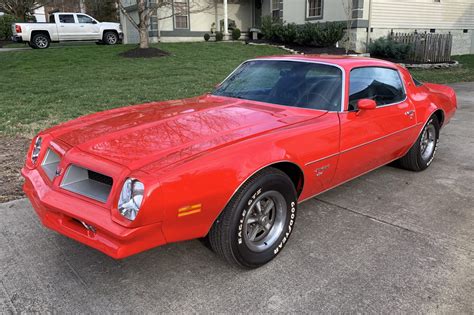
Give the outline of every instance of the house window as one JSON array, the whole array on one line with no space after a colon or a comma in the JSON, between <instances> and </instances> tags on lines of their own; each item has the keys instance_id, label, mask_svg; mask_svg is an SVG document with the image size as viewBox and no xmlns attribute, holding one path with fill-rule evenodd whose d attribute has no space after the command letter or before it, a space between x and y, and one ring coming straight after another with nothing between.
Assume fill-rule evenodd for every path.
<instances>
[{"instance_id":1,"label":"house window","mask_svg":"<svg viewBox=\"0 0 474 315\"><path fill-rule=\"evenodd\" d=\"M281 20L282 18L282 0L272 0L272 16L274 20Z\"/></svg>"},{"instance_id":2,"label":"house window","mask_svg":"<svg viewBox=\"0 0 474 315\"><path fill-rule=\"evenodd\" d=\"M189 27L189 9L188 0L174 0L174 12L175 28L178 29L188 29Z\"/></svg>"},{"instance_id":3,"label":"house window","mask_svg":"<svg viewBox=\"0 0 474 315\"><path fill-rule=\"evenodd\" d=\"M322 8L322 4L323 0L307 0L307 17L310 18L322 18L322 12L323 14Z\"/></svg>"}]
</instances>

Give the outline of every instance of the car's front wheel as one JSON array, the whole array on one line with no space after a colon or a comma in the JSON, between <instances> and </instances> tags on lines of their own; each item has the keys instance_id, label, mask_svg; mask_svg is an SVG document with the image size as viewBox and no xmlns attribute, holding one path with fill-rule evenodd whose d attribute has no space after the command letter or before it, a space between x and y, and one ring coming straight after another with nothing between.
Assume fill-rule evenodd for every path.
<instances>
[{"instance_id":1,"label":"car's front wheel","mask_svg":"<svg viewBox=\"0 0 474 315\"><path fill-rule=\"evenodd\" d=\"M231 264L246 268L256 268L270 261L280 252L287 242L294 227L297 207L297 194L293 183L287 175L278 169L268 168L253 176L239 189L213 225L208 236L209 242L213 250Z\"/></svg>"},{"instance_id":2,"label":"car's front wheel","mask_svg":"<svg viewBox=\"0 0 474 315\"><path fill-rule=\"evenodd\" d=\"M116 32L110 31L108 31L104 33L103 38L103 43L107 44L108 45L114 45L118 43L119 38Z\"/></svg>"},{"instance_id":3,"label":"car's front wheel","mask_svg":"<svg viewBox=\"0 0 474 315\"><path fill-rule=\"evenodd\" d=\"M438 120L436 116L432 116L428 121L424 127L416 142L412 147L407 153L407 154L400 159L399 163L403 168L414 171L420 171L425 169L429 167L433 160L437 149L439 137L439 133L440 127Z\"/></svg>"}]
</instances>

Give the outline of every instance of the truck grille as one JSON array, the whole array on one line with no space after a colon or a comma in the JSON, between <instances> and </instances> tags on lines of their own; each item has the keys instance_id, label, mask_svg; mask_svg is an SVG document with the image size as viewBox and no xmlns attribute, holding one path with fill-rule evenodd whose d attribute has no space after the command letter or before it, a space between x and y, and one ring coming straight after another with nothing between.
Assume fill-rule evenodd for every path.
<instances>
[{"instance_id":1,"label":"truck grille","mask_svg":"<svg viewBox=\"0 0 474 315\"><path fill-rule=\"evenodd\" d=\"M61 188L93 199L104 203L106 202L110 193L113 183L113 179L110 177L72 164L67 170L61 183Z\"/></svg>"}]
</instances>

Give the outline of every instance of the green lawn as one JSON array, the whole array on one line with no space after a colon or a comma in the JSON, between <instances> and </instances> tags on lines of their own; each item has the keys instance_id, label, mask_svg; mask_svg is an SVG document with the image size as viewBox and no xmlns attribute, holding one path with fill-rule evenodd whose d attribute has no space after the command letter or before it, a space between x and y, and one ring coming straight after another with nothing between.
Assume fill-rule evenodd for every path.
<instances>
[{"instance_id":1,"label":"green lawn","mask_svg":"<svg viewBox=\"0 0 474 315\"><path fill-rule=\"evenodd\" d=\"M46 50L25 50L13 52L0 52L0 134L18 134L30 136L41 129L89 113L120 106L158 100L166 100L193 96L209 91L242 61L257 56L285 53L278 49L266 46L243 45L239 43L178 43L174 44L160 44L160 48L170 52L171 56L154 59L126 59L117 55L121 52L135 47L123 45L111 47L92 44L82 45L56 45ZM459 81L474 81L474 55L456 57L464 65L459 68L446 70L412 71L419 80L444 83Z\"/></svg>"},{"instance_id":2,"label":"green lawn","mask_svg":"<svg viewBox=\"0 0 474 315\"><path fill-rule=\"evenodd\" d=\"M463 55L459 56L455 56L452 58L456 60L462 65L454 68L444 69L422 70L411 70L412 75L421 81L439 83L469 82L474 82L474 55Z\"/></svg>"},{"instance_id":3,"label":"green lawn","mask_svg":"<svg viewBox=\"0 0 474 315\"><path fill-rule=\"evenodd\" d=\"M244 60L262 55L283 54L282 50L266 46L244 45L240 43L178 43L176 44L160 44L160 48L171 53L171 56L149 59L128 59L118 56L120 52L133 48L127 45L111 46L84 45L55 47L45 50L27 50L12 52L0 52L0 134L21 134L29 136L38 131L47 127L85 114L115 107L157 100L165 100L195 96L209 91Z\"/></svg>"}]
</instances>

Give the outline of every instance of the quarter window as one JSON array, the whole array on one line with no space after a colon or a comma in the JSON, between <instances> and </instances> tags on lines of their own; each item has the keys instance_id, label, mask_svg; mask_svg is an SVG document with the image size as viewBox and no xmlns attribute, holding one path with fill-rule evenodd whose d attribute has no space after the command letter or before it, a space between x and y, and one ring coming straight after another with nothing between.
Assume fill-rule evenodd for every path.
<instances>
[{"instance_id":1,"label":"quarter window","mask_svg":"<svg viewBox=\"0 0 474 315\"><path fill-rule=\"evenodd\" d=\"M59 19L60 23L75 23L74 16L71 14L61 14L60 16L59 14Z\"/></svg>"},{"instance_id":2,"label":"quarter window","mask_svg":"<svg viewBox=\"0 0 474 315\"><path fill-rule=\"evenodd\" d=\"M324 0L307 0L307 17L310 18L321 18L322 16L322 1Z\"/></svg>"},{"instance_id":3,"label":"quarter window","mask_svg":"<svg viewBox=\"0 0 474 315\"><path fill-rule=\"evenodd\" d=\"M404 100L405 96L404 88L398 71L393 69L376 67L365 67L353 69L350 74L349 110L357 109L356 108L357 101L361 99L372 99L376 101L377 106L381 106L400 102Z\"/></svg>"}]
</instances>

